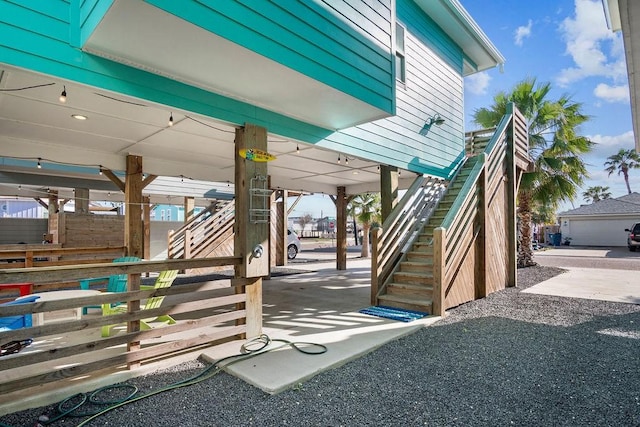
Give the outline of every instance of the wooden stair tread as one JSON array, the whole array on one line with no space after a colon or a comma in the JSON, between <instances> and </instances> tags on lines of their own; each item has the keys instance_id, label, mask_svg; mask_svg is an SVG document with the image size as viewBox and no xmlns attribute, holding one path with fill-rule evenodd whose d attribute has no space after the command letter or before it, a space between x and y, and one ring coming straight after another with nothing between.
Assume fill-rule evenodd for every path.
<instances>
[{"instance_id":1,"label":"wooden stair tread","mask_svg":"<svg viewBox=\"0 0 640 427\"><path fill-rule=\"evenodd\" d=\"M404 283L392 282L387 285L387 289L395 288L399 288L419 292L433 292L433 285L427 284Z\"/></svg>"},{"instance_id":2,"label":"wooden stair tread","mask_svg":"<svg viewBox=\"0 0 640 427\"><path fill-rule=\"evenodd\" d=\"M395 294L385 294L377 298L382 302L387 302L392 307L394 302L406 306L402 308L414 307L418 311L424 311L425 307L430 312L431 310L432 300L427 298L418 298L414 295L406 296ZM421 307L424 310L420 310Z\"/></svg>"}]
</instances>

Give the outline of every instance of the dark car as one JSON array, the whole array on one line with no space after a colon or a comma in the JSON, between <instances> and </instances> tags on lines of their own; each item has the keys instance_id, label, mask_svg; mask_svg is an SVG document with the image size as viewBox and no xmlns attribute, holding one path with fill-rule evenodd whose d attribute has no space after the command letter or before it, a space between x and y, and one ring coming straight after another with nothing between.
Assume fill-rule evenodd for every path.
<instances>
[{"instance_id":1,"label":"dark car","mask_svg":"<svg viewBox=\"0 0 640 427\"><path fill-rule=\"evenodd\" d=\"M628 247L630 251L636 251L640 246L640 223L634 223L630 229L625 229L625 231L629 232L627 243Z\"/></svg>"}]
</instances>

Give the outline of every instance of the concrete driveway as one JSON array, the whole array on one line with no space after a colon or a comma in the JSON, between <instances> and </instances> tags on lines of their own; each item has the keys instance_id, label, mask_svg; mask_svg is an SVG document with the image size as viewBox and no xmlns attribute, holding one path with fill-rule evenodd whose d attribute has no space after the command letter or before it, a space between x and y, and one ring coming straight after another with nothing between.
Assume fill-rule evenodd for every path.
<instances>
[{"instance_id":1,"label":"concrete driveway","mask_svg":"<svg viewBox=\"0 0 640 427\"><path fill-rule=\"evenodd\" d=\"M567 272L532 287L522 292L529 293L601 300L636 304L640 304L640 279L635 271L640 270L640 253L627 251L627 248L606 248L572 247L568 246L542 250L535 253L534 260L543 266L550 266L564 268Z\"/></svg>"}]
</instances>

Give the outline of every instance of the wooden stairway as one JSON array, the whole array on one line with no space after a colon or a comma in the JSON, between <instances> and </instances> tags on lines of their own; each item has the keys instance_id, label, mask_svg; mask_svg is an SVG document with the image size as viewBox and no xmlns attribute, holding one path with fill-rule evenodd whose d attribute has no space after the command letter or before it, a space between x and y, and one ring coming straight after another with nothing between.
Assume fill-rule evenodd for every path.
<instances>
[{"instance_id":1,"label":"wooden stairway","mask_svg":"<svg viewBox=\"0 0 640 427\"><path fill-rule=\"evenodd\" d=\"M378 304L423 312L432 313L432 303L434 279L433 262L434 264L433 231L442 223L475 163L472 159L469 159L449 185L445 194L434 211L429 220L421 229L413 242L409 251L404 254L397 265L396 270L390 275L390 279L384 288L384 293L378 295Z\"/></svg>"}]
</instances>

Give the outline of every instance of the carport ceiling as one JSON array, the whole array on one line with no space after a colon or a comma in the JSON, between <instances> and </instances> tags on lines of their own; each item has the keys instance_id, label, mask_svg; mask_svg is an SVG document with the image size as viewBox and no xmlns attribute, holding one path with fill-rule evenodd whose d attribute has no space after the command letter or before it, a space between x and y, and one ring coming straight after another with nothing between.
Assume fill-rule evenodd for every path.
<instances>
[{"instance_id":1,"label":"carport ceiling","mask_svg":"<svg viewBox=\"0 0 640 427\"><path fill-rule=\"evenodd\" d=\"M14 171L17 159L30 161L21 165L27 174L40 157L43 168L38 173L46 172L48 167L67 168L77 173L79 169L72 166L83 166L95 176L100 165L118 172L124 170L126 155L133 154L143 156L145 173L163 176L183 177L213 182L226 182L234 180L234 126L184 111L171 111L168 107L9 67L0 65L0 156L6 159L0 170L6 170L9 164ZM349 165L337 163L338 153L324 150L276 135L268 134L268 150L278 158L269 164L272 187L310 192L335 194L337 186L345 186L350 194L379 190L379 177L377 164L349 157ZM64 104L58 100L64 86L68 98ZM72 115L84 115L87 120L76 120ZM169 115L173 116L174 126L169 126Z\"/></svg>"}]
</instances>

